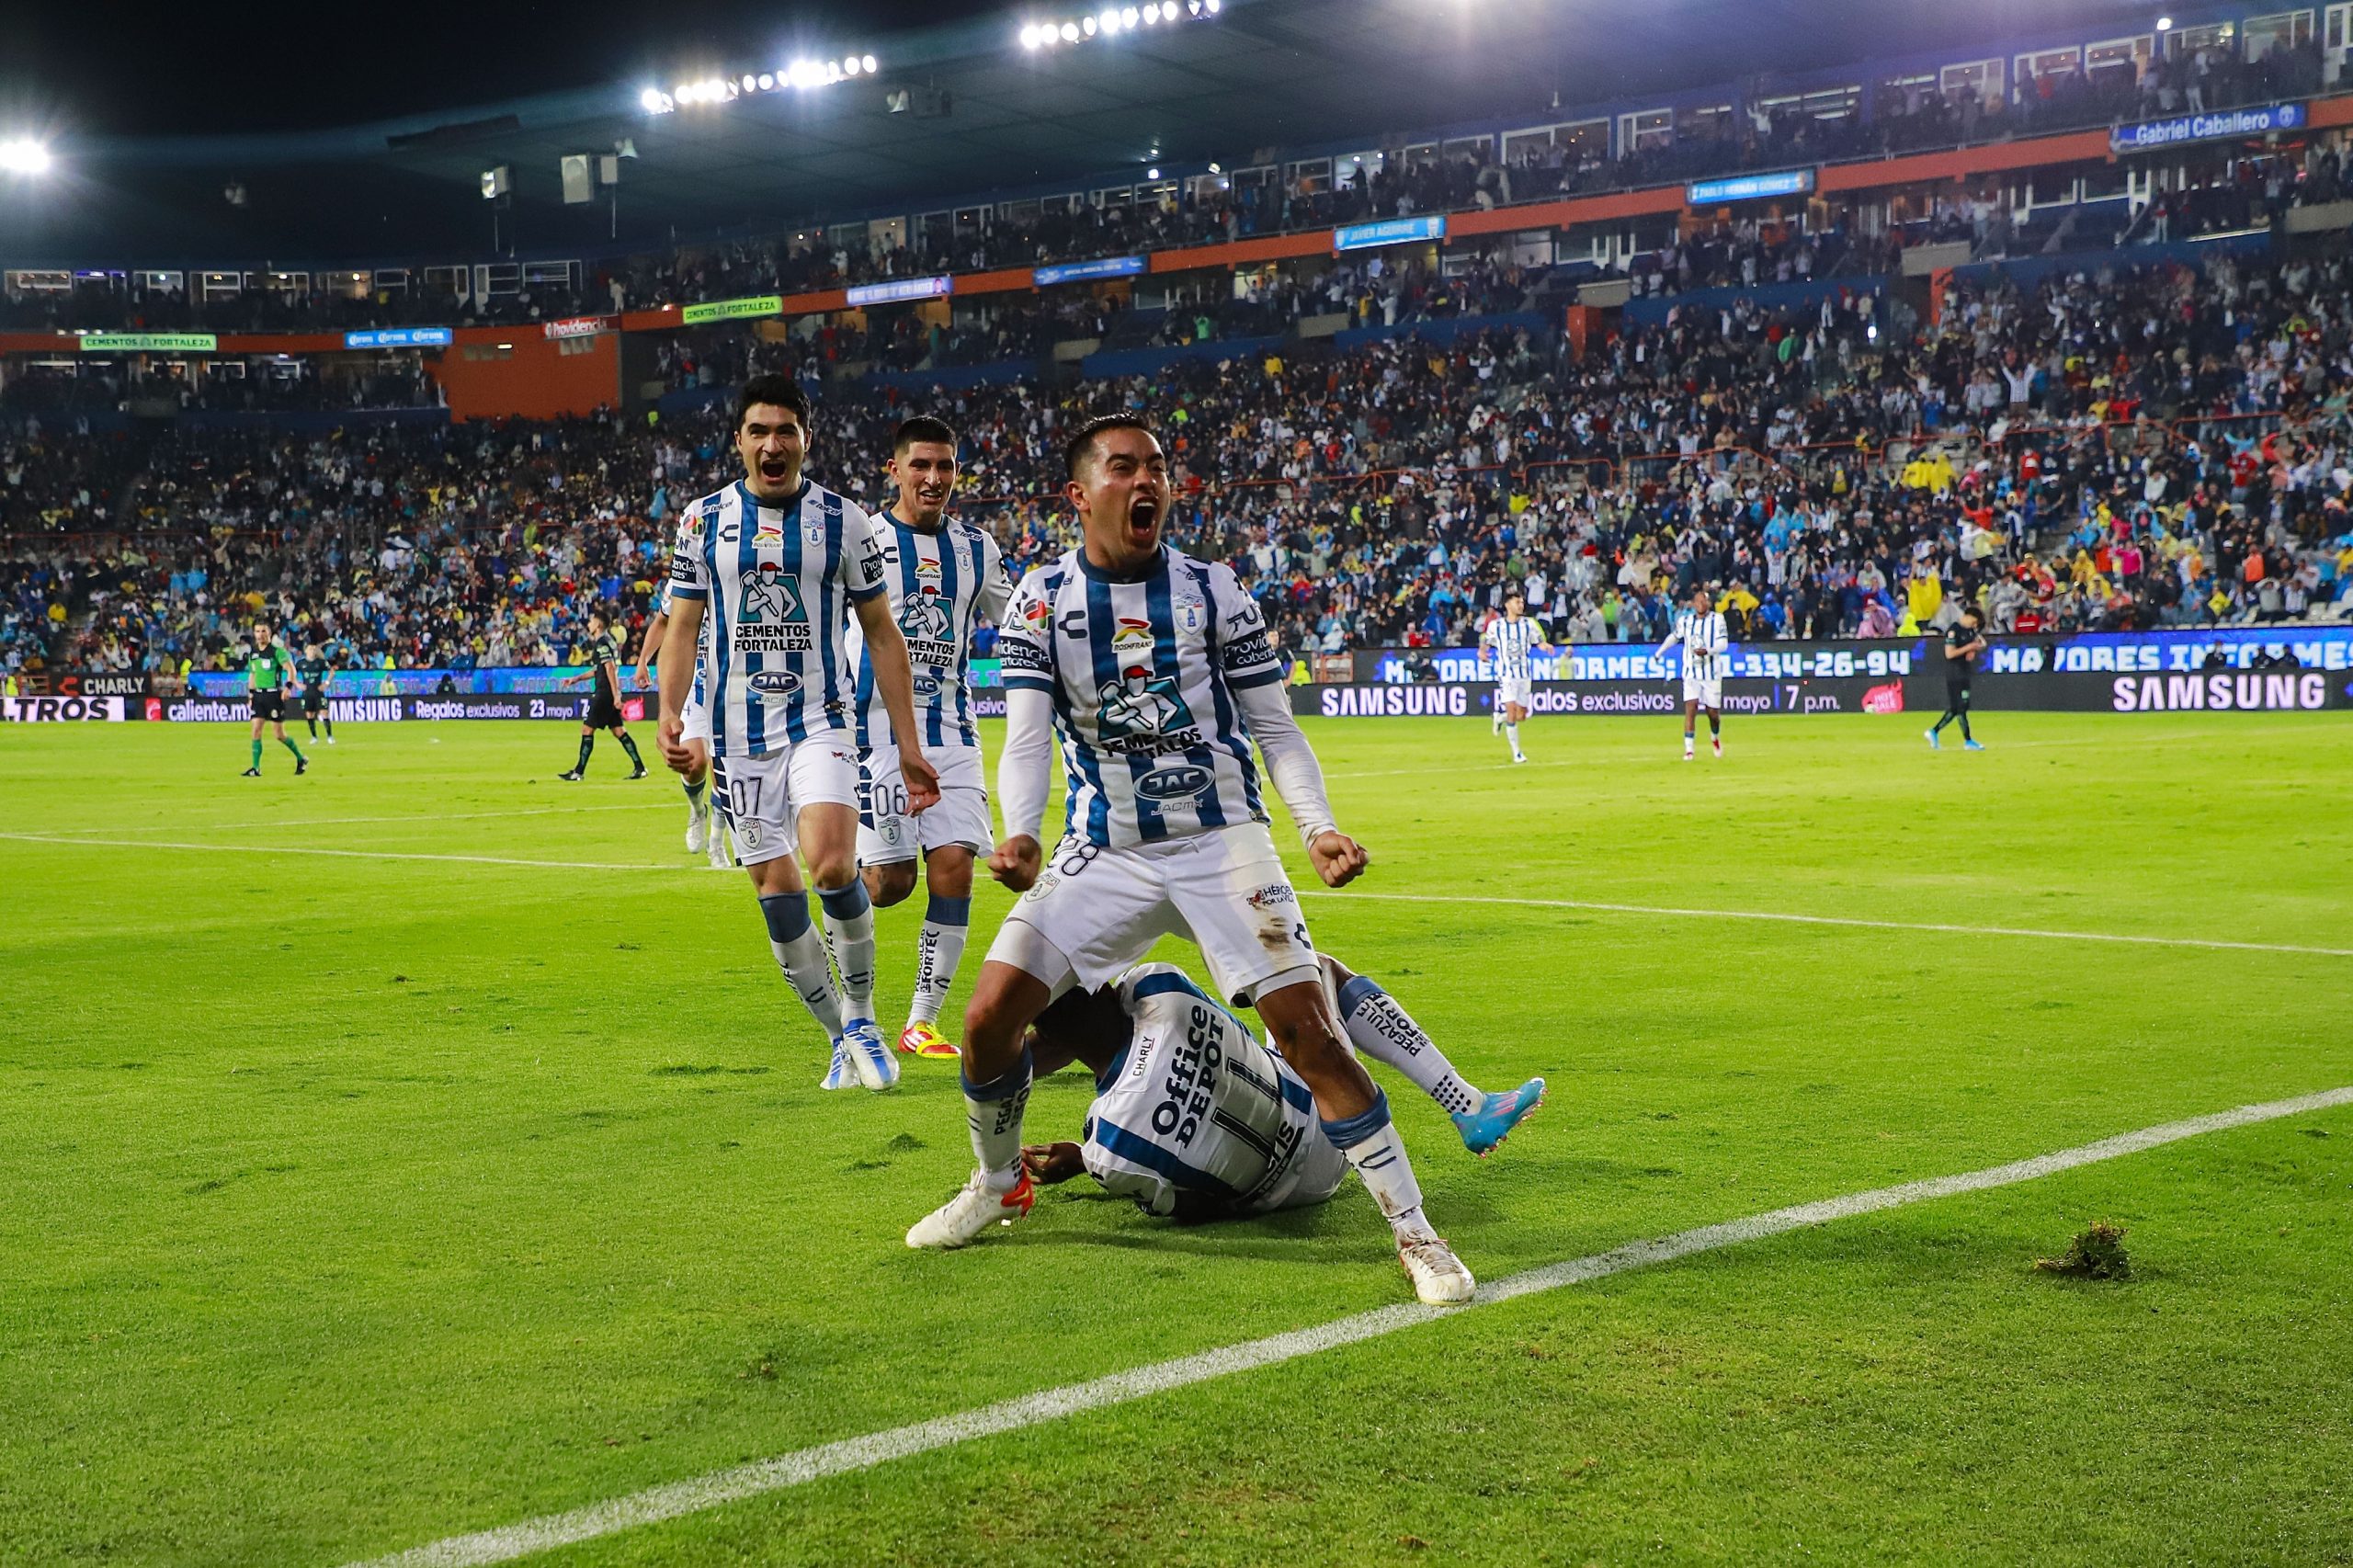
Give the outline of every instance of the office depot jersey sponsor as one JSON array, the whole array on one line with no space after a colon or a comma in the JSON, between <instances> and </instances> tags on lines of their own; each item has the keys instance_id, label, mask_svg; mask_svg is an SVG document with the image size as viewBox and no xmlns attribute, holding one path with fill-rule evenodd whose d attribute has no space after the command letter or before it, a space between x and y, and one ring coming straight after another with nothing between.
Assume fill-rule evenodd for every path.
<instances>
[{"instance_id":1,"label":"office depot jersey sponsor","mask_svg":"<svg viewBox=\"0 0 2353 1568\"><path fill-rule=\"evenodd\" d=\"M760 756L820 732L849 725L855 682L844 629L855 605L884 592L882 551L869 515L853 503L807 481L787 502L759 503L740 482L693 504L684 514L672 560L672 598L704 600L707 637L698 666L711 715L711 748L722 756Z\"/></svg>"},{"instance_id":2,"label":"office depot jersey sponsor","mask_svg":"<svg viewBox=\"0 0 2353 1568\"><path fill-rule=\"evenodd\" d=\"M1079 550L1028 573L1017 589L998 643L1007 691L1031 688L1052 696L1067 778L1068 833L1100 846L1127 847L1267 817L1235 691L1280 681L1280 672L1257 608L1224 564L1203 563L1164 546L1142 576L1120 581L1090 565Z\"/></svg>"}]
</instances>

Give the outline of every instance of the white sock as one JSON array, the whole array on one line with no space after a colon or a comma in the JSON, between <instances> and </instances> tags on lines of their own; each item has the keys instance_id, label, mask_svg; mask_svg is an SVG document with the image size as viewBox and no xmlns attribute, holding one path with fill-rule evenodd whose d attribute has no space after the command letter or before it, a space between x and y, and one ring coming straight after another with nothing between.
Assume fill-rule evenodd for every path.
<instances>
[{"instance_id":1,"label":"white sock","mask_svg":"<svg viewBox=\"0 0 2353 1568\"><path fill-rule=\"evenodd\" d=\"M829 1040L841 1033L843 1021L825 949L810 920L805 893L794 892L763 896L759 901L769 932L773 952L778 963Z\"/></svg>"},{"instance_id":2,"label":"white sock","mask_svg":"<svg viewBox=\"0 0 2353 1568\"><path fill-rule=\"evenodd\" d=\"M1399 1135L1391 1120L1385 1095L1376 1086L1373 1107L1358 1116L1322 1124L1326 1136L1344 1153L1401 1240L1434 1235L1422 1210L1422 1196Z\"/></svg>"},{"instance_id":3,"label":"white sock","mask_svg":"<svg viewBox=\"0 0 2353 1568\"><path fill-rule=\"evenodd\" d=\"M1521 755L1517 722L1507 722L1504 728L1514 756Z\"/></svg>"},{"instance_id":4,"label":"white sock","mask_svg":"<svg viewBox=\"0 0 2353 1568\"><path fill-rule=\"evenodd\" d=\"M1339 1010L1350 1044L1361 1053L1402 1073L1451 1116L1474 1110L1483 1099L1483 1093L1458 1074L1449 1061L1413 1019L1374 980L1355 974L1339 990Z\"/></svg>"},{"instance_id":5,"label":"white sock","mask_svg":"<svg viewBox=\"0 0 2353 1568\"><path fill-rule=\"evenodd\" d=\"M1032 1077L1032 1059L1026 1046L1014 1068L1001 1077L985 1084L975 1084L960 1071L960 1082L967 1103L968 1126L978 1168L986 1175L991 1189L1006 1193L1018 1185L1021 1173L1022 1121Z\"/></svg>"},{"instance_id":6,"label":"white sock","mask_svg":"<svg viewBox=\"0 0 2353 1568\"><path fill-rule=\"evenodd\" d=\"M872 1020L876 946L873 913L862 879L855 878L842 888L819 890L827 934L839 971L845 1009L848 1018Z\"/></svg>"},{"instance_id":7,"label":"white sock","mask_svg":"<svg viewBox=\"0 0 2353 1568\"><path fill-rule=\"evenodd\" d=\"M1491 734L1497 733L1502 727L1504 720L1500 710L1491 714Z\"/></svg>"},{"instance_id":8,"label":"white sock","mask_svg":"<svg viewBox=\"0 0 2353 1568\"><path fill-rule=\"evenodd\" d=\"M932 896L929 901L919 940L917 971L908 1022L936 1022L953 982L969 933L970 897L956 899Z\"/></svg>"}]
</instances>

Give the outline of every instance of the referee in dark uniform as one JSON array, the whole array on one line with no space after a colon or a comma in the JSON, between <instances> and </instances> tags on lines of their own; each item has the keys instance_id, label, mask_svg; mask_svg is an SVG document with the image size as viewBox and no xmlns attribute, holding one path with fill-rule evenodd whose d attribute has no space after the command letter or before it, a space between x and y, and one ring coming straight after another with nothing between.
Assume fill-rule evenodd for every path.
<instances>
[{"instance_id":1,"label":"referee in dark uniform","mask_svg":"<svg viewBox=\"0 0 2353 1568\"><path fill-rule=\"evenodd\" d=\"M620 704L618 649L602 614L592 613L589 619L588 658L590 671L566 678L563 684L573 685L585 680L593 683L589 710L584 721L575 767L557 776L567 781L581 781L593 750L596 731L608 728L630 758L634 769L630 778L642 778L647 773L632 739L628 735Z\"/></svg>"},{"instance_id":2,"label":"referee in dark uniform","mask_svg":"<svg viewBox=\"0 0 2353 1568\"><path fill-rule=\"evenodd\" d=\"M1959 620L1944 631L1948 699L1946 710L1925 734L1933 750L1940 747L1939 733L1948 724L1958 719L1966 751L1985 749L1972 736L1970 721L1971 684L1976 662L1987 646L1976 608L1964 605Z\"/></svg>"}]
</instances>

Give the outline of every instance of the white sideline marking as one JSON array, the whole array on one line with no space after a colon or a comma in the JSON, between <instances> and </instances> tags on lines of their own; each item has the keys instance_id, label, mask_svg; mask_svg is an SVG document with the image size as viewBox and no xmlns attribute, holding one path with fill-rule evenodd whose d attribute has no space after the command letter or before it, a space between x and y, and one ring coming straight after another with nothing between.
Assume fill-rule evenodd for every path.
<instances>
[{"instance_id":1,"label":"white sideline marking","mask_svg":"<svg viewBox=\"0 0 2353 1568\"><path fill-rule=\"evenodd\" d=\"M1998 1166L1847 1195L1703 1227L1517 1274L1482 1286L1472 1304L1452 1309L1401 1304L1027 1395L931 1420L821 1445L506 1527L446 1539L358 1564L353 1568L456 1568L500 1562L987 1437L1027 1427L1367 1340L1482 1306L1600 1278L1832 1221L2035 1179L2207 1133L2353 1103L2352 1085L2167 1123Z\"/></svg>"},{"instance_id":2,"label":"white sideline marking","mask_svg":"<svg viewBox=\"0 0 2353 1568\"><path fill-rule=\"evenodd\" d=\"M1654 906L1621 903L1493 895L1427 895L1310 887L1299 892L1335 898L1453 905L1478 904L1579 910L1689 918L1770 922L1979 936L1988 936L2353 958L2353 949L2189 937L1903 921L1779 912Z\"/></svg>"},{"instance_id":3,"label":"white sideline marking","mask_svg":"<svg viewBox=\"0 0 2353 1568\"><path fill-rule=\"evenodd\" d=\"M2173 937L1884 920L1780 912L1727 910L1498 895L1437 895L1302 887L1301 893L1352 900L1454 905L1474 904L1574 910L1684 918L1755 921L1936 933L2353 958L2353 949ZM0 832L0 840L75 846L176 850L244 855L304 855L348 858L480 864L517 868L648 872L698 872L700 865L574 861L440 853L346 849L278 845L229 845Z\"/></svg>"},{"instance_id":4,"label":"white sideline marking","mask_svg":"<svg viewBox=\"0 0 2353 1568\"><path fill-rule=\"evenodd\" d=\"M457 854L344 849L278 845L226 845L170 841L75 837L0 832L0 839L52 845L142 849L166 849L265 857L293 855L384 860L469 863L523 868L652 872L686 870L690 867L651 864L547 860Z\"/></svg>"},{"instance_id":5,"label":"white sideline marking","mask_svg":"<svg viewBox=\"0 0 2353 1568\"><path fill-rule=\"evenodd\" d=\"M676 808L676 801L650 801L625 804L519 809L313 819L272 819L252 823L217 823L186 824L210 831L263 831L292 826L413 824L429 825L450 820L472 820ZM49 831L76 836L88 832L127 831L119 826L110 829L58 828Z\"/></svg>"}]
</instances>

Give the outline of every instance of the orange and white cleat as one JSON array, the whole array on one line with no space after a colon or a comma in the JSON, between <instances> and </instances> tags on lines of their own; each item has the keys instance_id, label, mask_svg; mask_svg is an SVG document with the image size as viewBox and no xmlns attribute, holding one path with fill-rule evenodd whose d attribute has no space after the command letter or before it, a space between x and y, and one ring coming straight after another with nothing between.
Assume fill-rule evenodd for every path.
<instances>
[{"instance_id":1,"label":"orange and white cleat","mask_svg":"<svg viewBox=\"0 0 2353 1568\"><path fill-rule=\"evenodd\" d=\"M990 1187L987 1173L976 1171L950 1200L910 1228L905 1239L909 1248L955 1249L962 1246L984 1234L995 1223L1008 1224L1030 1212L1036 1193L1030 1176L1024 1169L1013 1187L1001 1193Z\"/></svg>"},{"instance_id":2,"label":"orange and white cleat","mask_svg":"<svg viewBox=\"0 0 2353 1568\"><path fill-rule=\"evenodd\" d=\"M898 1039L899 1051L926 1059L953 1061L961 1059L959 1048L940 1032L932 1020L916 1020L906 1025Z\"/></svg>"}]
</instances>

